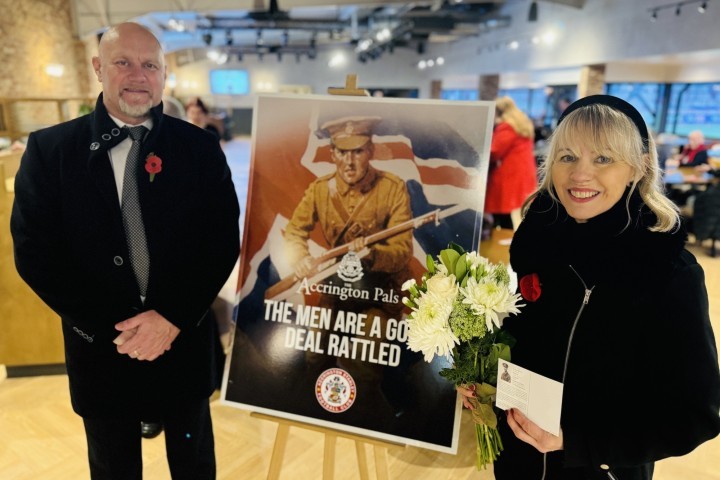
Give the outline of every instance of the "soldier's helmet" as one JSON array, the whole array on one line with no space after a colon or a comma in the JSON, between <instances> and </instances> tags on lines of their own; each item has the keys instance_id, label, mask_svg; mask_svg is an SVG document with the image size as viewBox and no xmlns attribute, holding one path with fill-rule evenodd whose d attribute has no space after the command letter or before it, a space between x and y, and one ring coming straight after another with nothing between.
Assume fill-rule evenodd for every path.
<instances>
[{"instance_id":1,"label":"soldier's helmet","mask_svg":"<svg viewBox=\"0 0 720 480\"><path fill-rule=\"evenodd\" d=\"M331 143L337 148L341 150L354 150L362 147L371 140L374 128L381 119L380 117L360 116L354 117L345 117L326 122L321 127L321 132L331 139Z\"/></svg>"}]
</instances>

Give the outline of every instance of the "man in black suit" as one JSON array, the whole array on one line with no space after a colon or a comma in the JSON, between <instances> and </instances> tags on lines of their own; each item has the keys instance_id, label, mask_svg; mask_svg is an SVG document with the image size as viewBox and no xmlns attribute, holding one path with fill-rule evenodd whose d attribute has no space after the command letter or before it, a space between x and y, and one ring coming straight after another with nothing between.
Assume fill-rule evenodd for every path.
<instances>
[{"instance_id":1,"label":"man in black suit","mask_svg":"<svg viewBox=\"0 0 720 480\"><path fill-rule=\"evenodd\" d=\"M25 281L61 317L72 406L84 420L92 479L141 479L142 471L140 419L157 418L165 427L168 459L173 479L215 479L214 444L208 399L218 383L215 365L216 324L208 319L209 307L232 270L239 253L238 204L228 165L215 137L188 123L162 114L161 99L166 72L162 48L151 32L136 23L125 23L107 30L91 63L104 89L92 114L31 134L16 179L16 194L11 221L17 269Z\"/></svg>"}]
</instances>

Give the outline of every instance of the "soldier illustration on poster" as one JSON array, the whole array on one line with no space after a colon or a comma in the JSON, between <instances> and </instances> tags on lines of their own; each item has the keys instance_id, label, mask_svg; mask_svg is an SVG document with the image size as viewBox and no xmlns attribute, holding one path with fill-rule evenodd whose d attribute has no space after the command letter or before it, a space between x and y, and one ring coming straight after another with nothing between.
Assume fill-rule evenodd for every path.
<instances>
[{"instance_id":1,"label":"soldier illustration on poster","mask_svg":"<svg viewBox=\"0 0 720 480\"><path fill-rule=\"evenodd\" d=\"M231 405L392 441L447 451L456 449L460 410L454 389L437 374L448 362L424 363L422 356L407 349L401 284L422 274L425 254L438 251L453 240L469 249L477 248L492 120L492 102L427 102L386 99L262 96L257 101L250 185L241 265L239 301L235 339L224 382L223 399Z\"/></svg>"}]
</instances>

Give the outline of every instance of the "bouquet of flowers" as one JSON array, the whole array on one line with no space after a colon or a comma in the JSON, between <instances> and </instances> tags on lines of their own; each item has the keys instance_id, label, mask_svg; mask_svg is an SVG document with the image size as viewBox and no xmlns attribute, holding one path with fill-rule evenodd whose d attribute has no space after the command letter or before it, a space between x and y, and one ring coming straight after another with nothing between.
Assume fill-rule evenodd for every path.
<instances>
[{"instance_id":1,"label":"bouquet of flowers","mask_svg":"<svg viewBox=\"0 0 720 480\"><path fill-rule=\"evenodd\" d=\"M453 367L441 370L440 375L457 386L474 389L476 397L469 399L473 406L472 414L476 429L478 470L495 461L503 448L498 431L494 404L497 380L497 367L499 359L510 360L510 349L516 341L502 327L503 319L509 315L519 313L520 294L515 294L516 284L515 274L503 264L494 264L474 252L465 252L460 246L451 243L448 249L442 250L437 259L427 254L427 270L420 285L413 278L403 284L402 289L410 294L402 302L413 310L408 317L408 347L413 351L421 351L426 361L431 362L435 355L448 357Z\"/></svg>"}]
</instances>

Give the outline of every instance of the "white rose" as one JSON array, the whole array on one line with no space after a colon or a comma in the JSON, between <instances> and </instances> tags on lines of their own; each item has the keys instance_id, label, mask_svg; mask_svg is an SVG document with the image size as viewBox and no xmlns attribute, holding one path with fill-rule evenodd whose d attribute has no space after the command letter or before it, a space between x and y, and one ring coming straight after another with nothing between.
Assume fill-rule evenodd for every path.
<instances>
[{"instance_id":1,"label":"white rose","mask_svg":"<svg viewBox=\"0 0 720 480\"><path fill-rule=\"evenodd\" d=\"M458 288L455 275L443 276L445 275L436 275L427 280L427 291L437 297L445 299L453 299L457 296Z\"/></svg>"}]
</instances>

